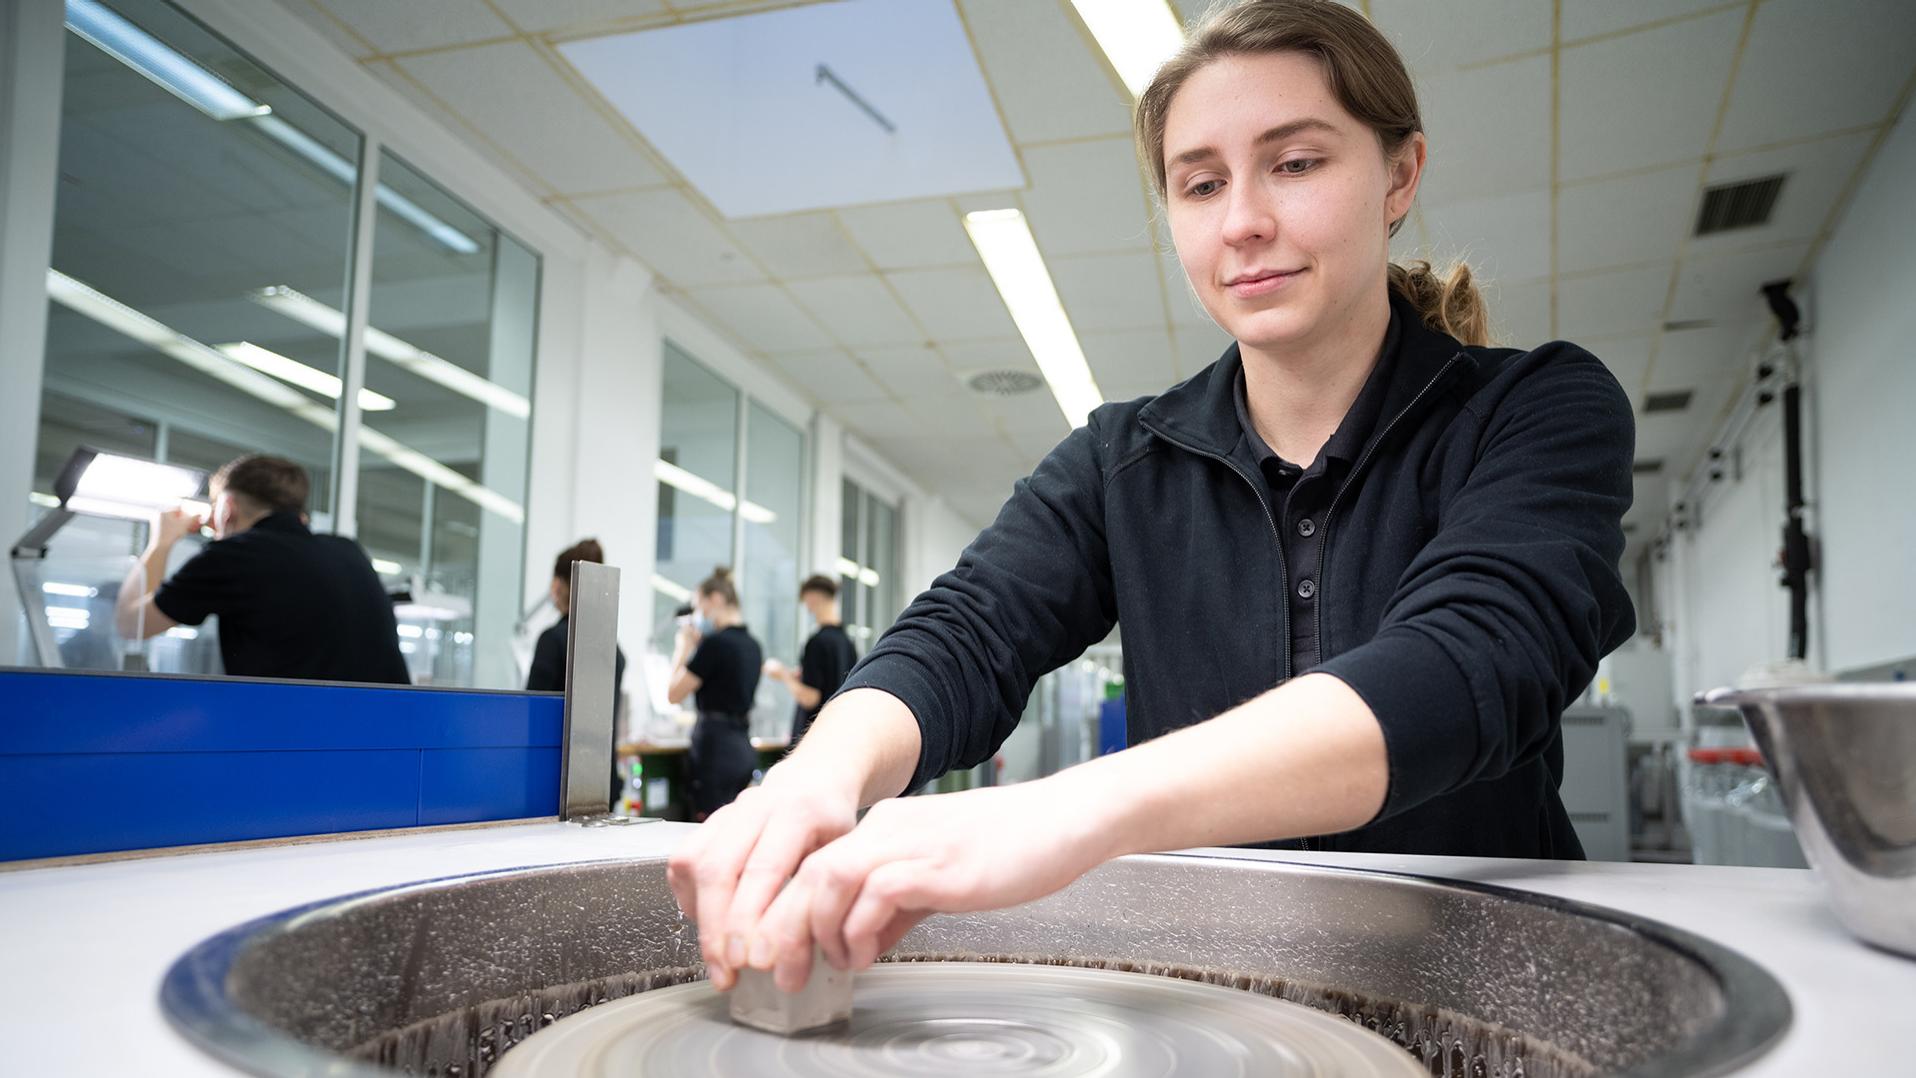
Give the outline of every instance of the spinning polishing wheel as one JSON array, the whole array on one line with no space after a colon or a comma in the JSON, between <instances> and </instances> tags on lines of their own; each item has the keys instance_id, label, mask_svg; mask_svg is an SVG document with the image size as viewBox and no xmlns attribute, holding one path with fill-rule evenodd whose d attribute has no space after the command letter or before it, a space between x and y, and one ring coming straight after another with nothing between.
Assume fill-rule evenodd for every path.
<instances>
[{"instance_id":1,"label":"spinning polishing wheel","mask_svg":"<svg viewBox=\"0 0 1916 1078\"><path fill-rule=\"evenodd\" d=\"M1273 1078L1410 1078L1426 1074L1407 1052L1372 1032L1330 1014L1241 990L1141 974L1080 968L954 963L885 965L858 975L850 1021L790 1038L737 1025L729 1020L726 999L704 981L657 989L598 1006L561 1021L516 1045L489 1073L499 1078L716 1076L726 1078L775 1074L837 1078L966 1075L1127 1078L1191 1075Z\"/></svg>"}]
</instances>

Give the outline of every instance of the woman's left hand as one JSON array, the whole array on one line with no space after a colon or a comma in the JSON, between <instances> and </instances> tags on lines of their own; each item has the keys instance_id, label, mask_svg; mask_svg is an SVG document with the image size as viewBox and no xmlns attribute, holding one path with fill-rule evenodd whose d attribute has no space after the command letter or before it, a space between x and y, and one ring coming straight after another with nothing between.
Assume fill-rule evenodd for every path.
<instances>
[{"instance_id":1,"label":"woman's left hand","mask_svg":"<svg viewBox=\"0 0 1916 1078\"><path fill-rule=\"evenodd\" d=\"M1059 890L1111 856L1096 818L1102 802L1060 782L1061 777L919 798L896 798L876 803L853 831L812 853L756 925L749 959L751 967L773 971L779 989L796 992L809 977L814 941L836 969L865 969L927 915L997 909L1030 901Z\"/></svg>"}]
</instances>

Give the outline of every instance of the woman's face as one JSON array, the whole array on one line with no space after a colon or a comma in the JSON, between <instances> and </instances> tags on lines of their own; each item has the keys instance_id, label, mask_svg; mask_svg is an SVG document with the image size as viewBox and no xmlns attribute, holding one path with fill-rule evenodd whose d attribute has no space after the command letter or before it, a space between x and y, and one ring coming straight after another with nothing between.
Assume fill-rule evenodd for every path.
<instances>
[{"instance_id":1,"label":"woman's face","mask_svg":"<svg viewBox=\"0 0 1916 1078\"><path fill-rule=\"evenodd\" d=\"M1222 57L1193 73L1175 95L1167 112L1164 143L1168 216L1178 256L1207 311L1244 346L1266 351L1296 350L1334 339L1363 301L1383 289L1390 223L1408 211L1423 161L1422 136L1415 136L1395 165L1385 159L1377 133L1347 112L1332 94L1320 59L1306 53L1286 52Z\"/></svg>"}]
</instances>

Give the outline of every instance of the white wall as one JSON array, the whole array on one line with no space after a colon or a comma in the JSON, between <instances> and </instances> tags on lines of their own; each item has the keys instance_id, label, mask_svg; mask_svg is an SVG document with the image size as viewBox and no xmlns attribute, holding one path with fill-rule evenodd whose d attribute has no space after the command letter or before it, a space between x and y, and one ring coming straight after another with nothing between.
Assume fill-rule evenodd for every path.
<instances>
[{"instance_id":1,"label":"white wall","mask_svg":"<svg viewBox=\"0 0 1916 1078\"><path fill-rule=\"evenodd\" d=\"M1815 373L1822 586L1828 667L1835 673L1916 655L1916 428L1916 259L1916 110L1907 110L1888 136L1813 271L1813 364Z\"/></svg>"},{"instance_id":2,"label":"white wall","mask_svg":"<svg viewBox=\"0 0 1916 1078\"><path fill-rule=\"evenodd\" d=\"M1916 207L1907 194L1916 187L1916 122L1907 111L1887 137L1810 274L1793 291L1806 316L1798 350L1803 363L1806 525L1821 552L1810 582L1810 659L1836 675L1916 656L1916 498L1910 474L1916 463L1916 431L1911 422L1916 386ZM1759 410L1739 438L1741 476L1706 486L1697 501L1702 520L1676 536L1656 573L1656 591L1673 657L1673 696L1682 708L1696 691L1731 683L1752 666L1788 655L1788 597L1774 568L1784 520L1784 469L1781 409L1775 404Z\"/></svg>"}]
</instances>

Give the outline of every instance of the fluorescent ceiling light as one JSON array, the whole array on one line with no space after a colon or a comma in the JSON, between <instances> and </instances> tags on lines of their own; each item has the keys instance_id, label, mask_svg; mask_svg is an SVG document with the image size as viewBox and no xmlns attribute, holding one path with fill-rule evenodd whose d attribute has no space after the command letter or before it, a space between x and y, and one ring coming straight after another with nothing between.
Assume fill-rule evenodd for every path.
<instances>
[{"instance_id":1,"label":"fluorescent ceiling light","mask_svg":"<svg viewBox=\"0 0 1916 1078\"><path fill-rule=\"evenodd\" d=\"M254 369L337 400L344 385L338 377L252 343L243 341L215 346L217 350L229 357ZM364 411L391 411L396 405L392 399L362 387L358 396L360 408Z\"/></svg>"},{"instance_id":2,"label":"fluorescent ceiling light","mask_svg":"<svg viewBox=\"0 0 1916 1078\"><path fill-rule=\"evenodd\" d=\"M1084 426L1089 414L1104 402L1023 214L1015 208L967 213L964 224L994 283L1071 427Z\"/></svg>"},{"instance_id":3,"label":"fluorescent ceiling light","mask_svg":"<svg viewBox=\"0 0 1916 1078\"><path fill-rule=\"evenodd\" d=\"M397 635L401 637L417 639L423 637L424 631L420 626L411 624L400 624L396 627Z\"/></svg>"},{"instance_id":4,"label":"fluorescent ceiling light","mask_svg":"<svg viewBox=\"0 0 1916 1078\"><path fill-rule=\"evenodd\" d=\"M146 521L161 510L180 508L202 516L207 510L205 503L193 500L207 481L204 471L102 452L81 446L72 453L54 480L54 494L63 508L76 513Z\"/></svg>"},{"instance_id":5,"label":"fluorescent ceiling light","mask_svg":"<svg viewBox=\"0 0 1916 1078\"><path fill-rule=\"evenodd\" d=\"M1183 32L1166 0L1072 0L1072 4L1135 99L1141 94L1153 75L1173 54L1183 42Z\"/></svg>"},{"instance_id":6,"label":"fluorescent ceiling light","mask_svg":"<svg viewBox=\"0 0 1916 1078\"><path fill-rule=\"evenodd\" d=\"M769 524L777 520L777 514L772 510L748 501L741 503L731 494L706 479L659 458L655 461L654 472L657 480L701 499L727 512L736 509L743 518L754 523Z\"/></svg>"},{"instance_id":7,"label":"fluorescent ceiling light","mask_svg":"<svg viewBox=\"0 0 1916 1078\"><path fill-rule=\"evenodd\" d=\"M224 121L267 115L271 108L255 101L94 0L66 0L66 26L82 38L215 120Z\"/></svg>"},{"instance_id":8,"label":"fluorescent ceiling light","mask_svg":"<svg viewBox=\"0 0 1916 1078\"><path fill-rule=\"evenodd\" d=\"M692 591L659 574L655 573L651 577L651 585L654 591L676 602L683 603L690 602L692 598Z\"/></svg>"},{"instance_id":9,"label":"fluorescent ceiling light","mask_svg":"<svg viewBox=\"0 0 1916 1078\"><path fill-rule=\"evenodd\" d=\"M53 495L37 491L29 493L29 500L31 504L45 508L58 508L60 503L58 498Z\"/></svg>"},{"instance_id":10,"label":"fluorescent ceiling light","mask_svg":"<svg viewBox=\"0 0 1916 1078\"><path fill-rule=\"evenodd\" d=\"M77 598L89 598L98 596L98 588L77 584L54 582L49 582L41 584L43 594Z\"/></svg>"},{"instance_id":11,"label":"fluorescent ceiling light","mask_svg":"<svg viewBox=\"0 0 1916 1078\"><path fill-rule=\"evenodd\" d=\"M85 629L89 627L91 615L89 610L84 607L50 606L45 607L46 618L54 628Z\"/></svg>"},{"instance_id":12,"label":"fluorescent ceiling light","mask_svg":"<svg viewBox=\"0 0 1916 1078\"><path fill-rule=\"evenodd\" d=\"M60 272L49 269L47 276L48 294L54 301L178 360L245 393L329 431L337 430L338 420L335 412L283 383L235 361L209 346L186 336ZM524 509L517 503L371 427L360 426L360 444L394 464L519 524L524 521Z\"/></svg>"},{"instance_id":13,"label":"fluorescent ceiling light","mask_svg":"<svg viewBox=\"0 0 1916 1078\"><path fill-rule=\"evenodd\" d=\"M356 184L358 171L352 162L272 113L271 107L253 100L198 64L94 0L66 0L66 26L77 35L216 121L243 120L350 188ZM377 202L448 249L463 255L480 251L480 245L469 236L382 183L374 190Z\"/></svg>"},{"instance_id":14,"label":"fluorescent ceiling light","mask_svg":"<svg viewBox=\"0 0 1916 1078\"><path fill-rule=\"evenodd\" d=\"M878 573L873 569L865 567L850 559L841 556L837 560L837 567L839 574L843 577L856 580L866 586L875 587L879 585L881 579Z\"/></svg>"},{"instance_id":15,"label":"fluorescent ceiling light","mask_svg":"<svg viewBox=\"0 0 1916 1078\"><path fill-rule=\"evenodd\" d=\"M519 418L527 418L531 411L527 397L507 389L445 359L368 325L365 331L364 343L366 350L436 384ZM256 302L311 328L338 338L344 338L347 319L342 312L286 286L271 286L247 294Z\"/></svg>"},{"instance_id":16,"label":"fluorescent ceiling light","mask_svg":"<svg viewBox=\"0 0 1916 1078\"><path fill-rule=\"evenodd\" d=\"M402 566L397 562L385 559L373 558L370 562L376 573L383 575L394 576L401 574Z\"/></svg>"}]
</instances>

